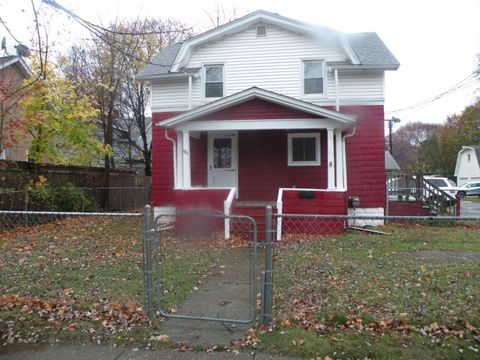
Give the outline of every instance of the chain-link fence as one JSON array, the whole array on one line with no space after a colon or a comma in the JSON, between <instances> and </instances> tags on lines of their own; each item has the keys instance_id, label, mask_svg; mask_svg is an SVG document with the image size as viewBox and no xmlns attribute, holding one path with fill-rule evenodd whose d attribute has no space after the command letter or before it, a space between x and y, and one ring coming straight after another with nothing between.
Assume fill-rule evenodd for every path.
<instances>
[{"instance_id":1,"label":"chain-link fence","mask_svg":"<svg viewBox=\"0 0 480 360\"><path fill-rule=\"evenodd\" d=\"M0 308L0 339L1 343L42 341L58 339L83 339L88 336L92 340L109 338L114 339L118 334L149 323L143 311L145 302L143 252L144 212L120 213L46 212L0 211ZM23 326L27 320L29 327Z\"/></svg>"},{"instance_id":2,"label":"chain-link fence","mask_svg":"<svg viewBox=\"0 0 480 360\"><path fill-rule=\"evenodd\" d=\"M478 324L480 320L480 217L444 217L436 216L414 217L355 216L294 214L273 214L271 233L277 240L274 244L273 289L273 317L280 325L304 328L329 333L343 329L402 332L410 331L428 334L439 331L444 335L453 331L461 335L471 333L468 324Z\"/></svg>"},{"instance_id":3,"label":"chain-link fence","mask_svg":"<svg viewBox=\"0 0 480 360\"><path fill-rule=\"evenodd\" d=\"M147 274L151 270L151 279L147 279L147 294L151 293L152 305L160 315L171 318L204 320L248 324L255 321L257 312L257 300L259 286L256 229L256 223L251 217L239 215L226 215L198 210L192 211L183 211L173 215L156 217L152 225L153 233L147 243L151 243L150 260L147 256Z\"/></svg>"}]
</instances>

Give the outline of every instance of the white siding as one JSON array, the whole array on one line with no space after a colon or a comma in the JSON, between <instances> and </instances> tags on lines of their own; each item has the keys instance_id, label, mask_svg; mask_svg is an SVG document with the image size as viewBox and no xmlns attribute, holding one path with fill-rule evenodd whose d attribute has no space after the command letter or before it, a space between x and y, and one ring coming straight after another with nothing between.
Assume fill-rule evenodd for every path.
<instances>
[{"instance_id":1,"label":"white siding","mask_svg":"<svg viewBox=\"0 0 480 360\"><path fill-rule=\"evenodd\" d=\"M160 109L163 111L175 110L185 110L188 106L188 79L182 79L172 79L152 82L152 111L154 112Z\"/></svg>"},{"instance_id":2,"label":"white siding","mask_svg":"<svg viewBox=\"0 0 480 360\"><path fill-rule=\"evenodd\" d=\"M324 59L328 61L345 61L346 58L339 44L335 44L325 39L316 39L268 25L268 36L258 38L255 33L255 26L229 37L197 48L189 56L188 67L201 67L206 64L225 64L225 95L230 95L254 86L321 105L334 105L336 96L333 71L329 71L326 81L326 94L322 96L302 96L302 59ZM383 102L383 71L343 71L339 70L340 104L369 102ZM174 80L183 83L175 85L172 80L153 82L153 90L152 107L154 111L164 111L168 109L180 109L188 103L188 80ZM192 106L199 106L210 100L203 97L202 78L196 78L193 83Z\"/></svg>"},{"instance_id":3,"label":"white siding","mask_svg":"<svg viewBox=\"0 0 480 360\"><path fill-rule=\"evenodd\" d=\"M469 181L473 181L479 179L480 179L480 170L478 160L475 151L471 150L472 149L468 149L461 152L457 159L458 163L457 184L459 186ZM468 155L470 155L470 160L468 160Z\"/></svg>"}]
</instances>

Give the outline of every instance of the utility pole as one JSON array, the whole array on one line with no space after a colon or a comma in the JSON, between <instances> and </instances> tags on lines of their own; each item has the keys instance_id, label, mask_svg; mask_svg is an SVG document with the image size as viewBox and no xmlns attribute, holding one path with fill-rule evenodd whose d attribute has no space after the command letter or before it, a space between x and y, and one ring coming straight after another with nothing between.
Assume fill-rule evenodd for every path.
<instances>
[{"instance_id":1,"label":"utility pole","mask_svg":"<svg viewBox=\"0 0 480 360\"><path fill-rule=\"evenodd\" d=\"M390 118L392 119L386 119L383 121L388 122L389 130L389 151L392 156L393 156L392 136L392 134L393 123L399 123L400 121L401 120L395 117Z\"/></svg>"}]
</instances>

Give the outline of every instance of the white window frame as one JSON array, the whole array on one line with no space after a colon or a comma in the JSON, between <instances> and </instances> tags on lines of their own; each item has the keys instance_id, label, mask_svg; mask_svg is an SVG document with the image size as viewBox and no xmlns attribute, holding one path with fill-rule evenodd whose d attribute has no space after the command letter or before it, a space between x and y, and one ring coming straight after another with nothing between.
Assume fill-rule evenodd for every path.
<instances>
[{"instance_id":1,"label":"white window frame","mask_svg":"<svg viewBox=\"0 0 480 360\"><path fill-rule=\"evenodd\" d=\"M203 64L202 85L202 94L204 99L208 100L213 99L213 100L218 99L219 99L225 96L226 89L225 72L225 64L221 63L209 63L207 64ZM206 71L208 67L222 67L222 82L223 86L222 90L222 96L218 97L207 97L206 94L206 83L207 85L206 76Z\"/></svg>"},{"instance_id":2,"label":"white window frame","mask_svg":"<svg viewBox=\"0 0 480 360\"><path fill-rule=\"evenodd\" d=\"M303 97L327 97L327 78L328 74L327 71L327 67L325 59L315 58L305 58L301 60L300 70L301 74L301 89ZM323 88L321 93L305 93L305 62L322 62Z\"/></svg>"},{"instance_id":3,"label":"white window frame","mask_svg":"<svg viewBox=\"0 0 480 360\"><path fill-rule=\"evenodd\" d=\"M308 132L310 133L288 133L288 166L320 166L321 164L320 136L320 133ZM316 161L293 161L293 138L314 138L315 139Z\"/></svg>"}]
</instances>

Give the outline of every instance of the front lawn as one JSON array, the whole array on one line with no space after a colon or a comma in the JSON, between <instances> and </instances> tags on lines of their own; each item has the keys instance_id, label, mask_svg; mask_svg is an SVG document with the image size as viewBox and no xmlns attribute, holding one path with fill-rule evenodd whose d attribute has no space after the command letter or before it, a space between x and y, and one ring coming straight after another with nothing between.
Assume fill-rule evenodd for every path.
<instances>
[{"instance_id":1,"label":"front lawn","mask_svg":"<svg viewBox=\"0 0 480 360\"><path fill-rule=\"evenodd\" d=\"M326 237L320 240L281 245L277 247L274 274L275 309L278 329L263 331L260 337L260 347L265 350L308 357L357 358L478 358L480 351L480 226L466 225L440 227L417 225L404 226L396 225L385 229L391 235L370 235L359 233L350 233L344 236Z\"/></svg>"},{"instance_id":2,"label":"front lawn","mask_svg":"<svg viewBox=\"0 0 480 360\"><path fill-rule=\"evenodd\" d=\"M145 316L143 310L145 299L143 263L143 218L96 217L92 218L69 218L42 225L0 232L0 344L21 342L58 341L78 341L140 345L147 346L155 330ZM213 253L203 254L201 249L179 249L174 242L164 241L163 250L171 260L166 265L166 302L165 306L171 307L180 302L184 297L210 269L216 258Z\"/></svg>"}]
</instances>

